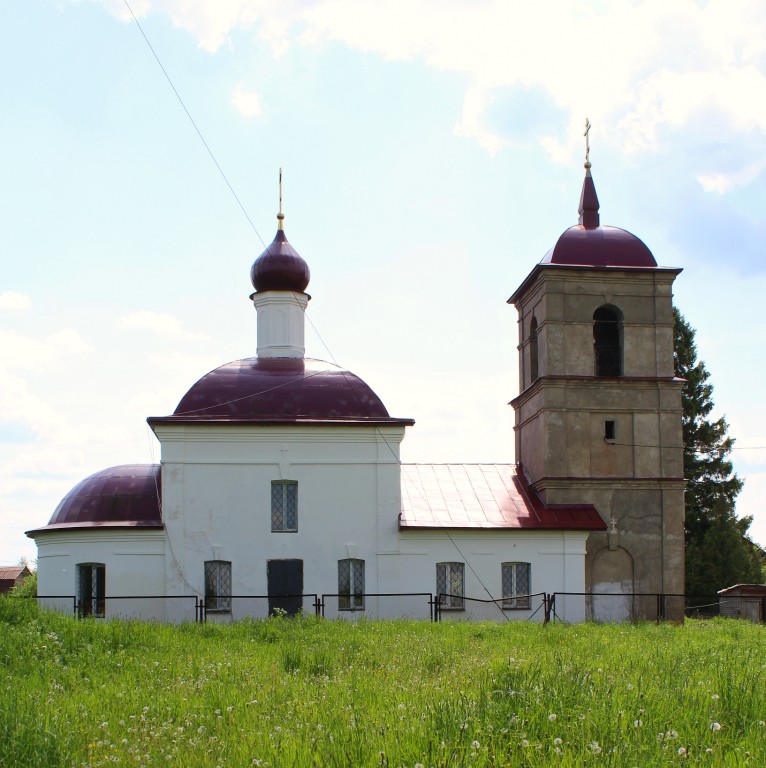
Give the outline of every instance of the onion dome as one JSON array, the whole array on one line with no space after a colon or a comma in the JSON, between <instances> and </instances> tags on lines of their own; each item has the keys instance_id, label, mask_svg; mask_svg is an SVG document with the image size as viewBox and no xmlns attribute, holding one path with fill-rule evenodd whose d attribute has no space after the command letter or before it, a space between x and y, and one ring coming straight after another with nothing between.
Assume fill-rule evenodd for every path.
<instances>
[{"instance_id":1,"label":"onion dome","mask_svg":"<svg viewBox=\"0 0 766 768\"><path fill-rule=\"evenodd\" d=\"M181 400L171 417L149 418L149 423L200 422L292 423L299 422L384 423L413 424L412 420L392 418L380 399L366 383L354 374L329 362L303 358L248 358L229 363L211 371L194 384Z\"/></svg>"},{"instance_id":2,"label":"onion dome","mask_svg":"<svg viewBox=\"0 0 766 768\"><path fill-rule=\"evenodd\" d=\"M570 266L649 268L657 267L657 263L648 247L637 237L624 229L600 225L599 203L590 169L590 163L586 162L586 172L579 207L579 223L565 231L559 238L555 246L542 259L541 264L565 265Z\"/></svg>"},{"instance_id":3,"label":"onion dome","mask_svg":"<svg viewBox=\"0 0 766 768\"><path fill-rule=\"evenodd\" d=\"M284 216L281 212L278 216L279 222L279 228L273 241L269 246L254 262L251 269L251 280L256 292L269 291L288 291L304 293L310 279L310 273L308 265L287 240L282 223Z\"/></svg>"},{"instance_id":4,"label":"onion dome","mask_svg":"<svg viewBox=\"0 0 766 768\"><path fill-rule=\"evenodd\" d=\"M144 465L123 465L101 470L78 483L60 502L46 527L28 533L34 533L65 528L111 527L139 527L162 528L162 520L160 503L161 493L161 473L159 464Z\"/></svg>"}]
</instances>

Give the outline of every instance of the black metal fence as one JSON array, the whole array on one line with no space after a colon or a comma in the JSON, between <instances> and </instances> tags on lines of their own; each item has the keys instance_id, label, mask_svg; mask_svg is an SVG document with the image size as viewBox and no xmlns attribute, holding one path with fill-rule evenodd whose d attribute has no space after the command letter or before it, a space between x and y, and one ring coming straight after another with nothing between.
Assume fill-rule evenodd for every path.
<instances>
[{"instance_id":1,"label":"black metal fence","mask_svg":"<svg viewBox=\"0 0 766 768\"><path fill-rule=\"evenodd\" d=\"M493 620L560 621L572 619L565 603L569 597L577 601L569 609L583 619L606 622L629 621L678 621L684 618L710 618L721 614L721 601L718 595L686 595L678 593L633 593L543 592L496 599L444 593L416 592L393 592L389 593L360 593L352 595L337 593L312 593L276 595L231 595L222 606L220 597L209 600L197 595L122 595L101 597L97 600L81 600L75 595L56 595L38 596L37 601L45 608L73 614L77 618L137 618L184 622L230 621L300 613L329 618L350 618L367 615L383 618L408 618L440 622L446 617ZM763 623L766 619L766 599L761 599L764 605L755 617L742 608L739 612L725 611L726 615L736 615ZM739 596L725 598L731 603Z\"/></svg>"}]
</instances>

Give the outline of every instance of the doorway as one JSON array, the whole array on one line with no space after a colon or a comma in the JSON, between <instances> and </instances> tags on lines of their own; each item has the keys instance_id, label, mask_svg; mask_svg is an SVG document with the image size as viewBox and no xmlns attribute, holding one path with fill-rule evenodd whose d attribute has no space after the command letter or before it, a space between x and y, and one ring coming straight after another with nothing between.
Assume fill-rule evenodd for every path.
<instances>
[{"instance_id":1,"label":"doorway","mask_svg":"<svg viewBox=\"0 0 766 768\"><path fill-rule=\"evenodd\" d=\"M302 611L303 575L303 561L299 559L285 559L281 560L268 560L267 565L267 575L269 615L273 615L275 610L284 611L287 616L294 616Z\"/></svg>"}]
</instances>

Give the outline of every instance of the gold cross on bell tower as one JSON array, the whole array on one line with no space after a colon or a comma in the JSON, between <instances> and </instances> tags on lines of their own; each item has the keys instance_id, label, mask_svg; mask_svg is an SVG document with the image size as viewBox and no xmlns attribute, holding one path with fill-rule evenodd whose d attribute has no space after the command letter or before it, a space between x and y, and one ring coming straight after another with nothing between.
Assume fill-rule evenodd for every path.
<instances>
[{"instance_id":1,"label":"gold cross on bell tower","mask_svg":"<svg viewBox=\"0 0 766 768\"><path fill-rule=\"evenodd\" d=\"M591 165L589 159L589 133L591 126L588 118L586 118L585 125L585 129L584 136L586 140L586 144L585 167L590 169Z\"/></svg>"}]
</instances>

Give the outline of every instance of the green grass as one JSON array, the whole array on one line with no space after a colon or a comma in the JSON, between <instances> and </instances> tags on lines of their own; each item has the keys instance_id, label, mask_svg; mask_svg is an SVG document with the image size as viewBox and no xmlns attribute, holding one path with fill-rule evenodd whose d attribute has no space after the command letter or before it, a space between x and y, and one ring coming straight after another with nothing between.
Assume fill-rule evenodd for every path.
<instances>
[{"instance_id":1,"label":"green grass","mask_svg":"<svg viewBox=\"0 0 766 768\"><path fill-rule=\"evenodd\" d=\"M766 636L764 627L736 621L689 622L684 626L642 624L621 626L386 622L333 622L316 619L272 619L234 624L166 626L116 621L82 621L38 611L30 601L0 599L0 766L279 766L561 766L766 765Z\"/></svg>"}]
</instances>

